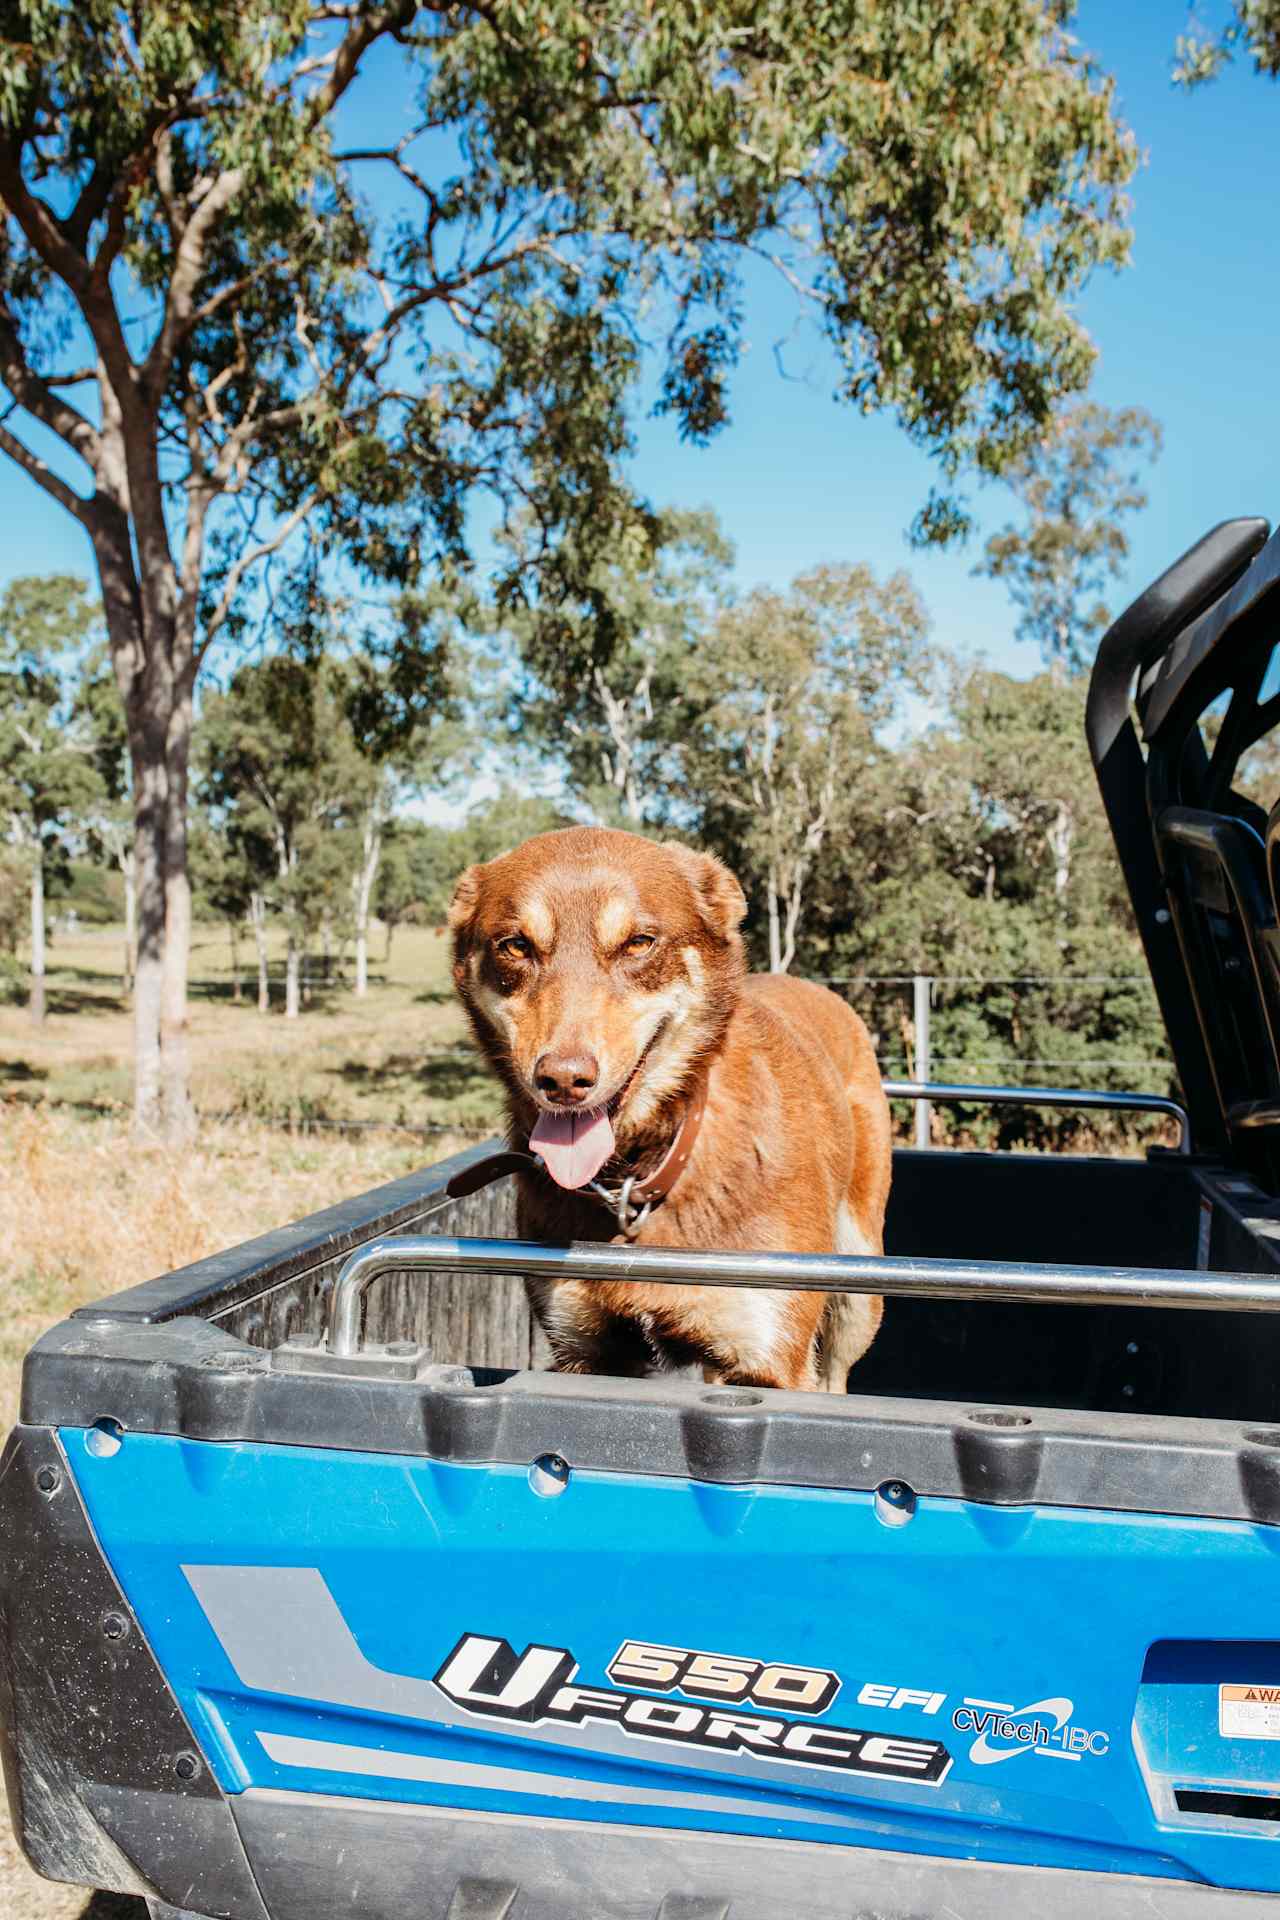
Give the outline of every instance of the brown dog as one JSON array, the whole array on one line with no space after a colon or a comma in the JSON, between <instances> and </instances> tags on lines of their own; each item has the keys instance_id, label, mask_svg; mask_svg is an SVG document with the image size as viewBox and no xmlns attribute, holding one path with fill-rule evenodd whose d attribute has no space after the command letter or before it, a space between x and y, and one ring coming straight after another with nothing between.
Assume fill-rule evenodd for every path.
<instances>
[{"instance_id":1,"label":"brown dog","mask_svg":"<svg viewBox=\"0 0 1280 1920\"><path fill-rule=\"evenodd\" d=\"M830 991L786 976L747 976L740 926L746 902L732 873L710 856L616 831L575 828L542 835L460 877L451 907L455 982L482 1048L507 1089L512 1141L541 1158L519 1174L518 1230L523 1237L552 1241L621 1239L650 1246L854 1253L880 1251L890 1172L890 1114L863 1022ZM558 1370L636 1375L695 1361L710 1380L844 1392L849 1368L871 1344L882 1314L879 1298L578 1281L528 1283Z\"/></svg>"}]
</instances>

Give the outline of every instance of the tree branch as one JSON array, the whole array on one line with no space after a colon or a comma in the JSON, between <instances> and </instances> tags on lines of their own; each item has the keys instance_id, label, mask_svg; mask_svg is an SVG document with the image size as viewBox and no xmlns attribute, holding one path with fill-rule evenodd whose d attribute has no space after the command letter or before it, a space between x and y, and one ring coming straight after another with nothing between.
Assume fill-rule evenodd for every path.
<instances>
[{"instance_id":1,"label":"tree branch","mask_svg":"<svg viewBox=\"0 0 1280 1920\"><path fill-rule=\"evenodd\" d=\"M243 168L231 168L218 177L201 199L178 241L161 330L142 368L142 383L153 403L164 389L176 350L192 323L195 290L203 267L206 242L212 230L243 184Z\"/></svg>"},{"instance_id":2,"label":"tree branch","mask_svg":"<svg viewBox=\"0 0 1280 1920\"><path fill-rule=\"evenodd\" d=\"M0 424L0 449L25 471L60 505L89 530L93 527L93 504L77 494L5 426Z\"/></svg>"},{"instance_id":3,"label":"tree branch","mask_svg":"<svg viewBox=\"0 0 1280 1920\"><path fill-rule=\"evenodd\" d=\"M272 536L241 556L229 570L220 598L204 628L201 655L205 653L228 617L236 594L244 578L251 568L280 549L307 517L318 502L318 493L312 493L306 497L282 523Z\"/></svg>"},{"instance_id":4,"label":"tree branch","mask_svg":"<svg viewBox=\"0 0 1280 1920\"><path fill-rule=\"evenodd\" d=\"M48 382L30 367L9 305L0 296L0 378L20 405L61 438L92 466L98 448L98 434L85 416L76 408L53 392ZM75 380L93 377L91 372L68 377Z\"/></svg>"},{"instance_id":5,"label":"tree branch","mask_svg":"<svg viewBox=\"0 0 1280 1920\"><path fill-rule=\"evenodd\" d=\"M84 253L74 246L46 203L30 192L22 175L20 149L10 139L0 140L0 198L17 223L27 241L47 267L62 280L74 296L103 361L118 389L131 386L134 368L106 279L98 280Z\"/></svg>"},{"instance_id":6,"label":"tree branch","mask_svg":"<svg viewBox=\"0 0 1280 1920\"><path fill-rule=\"evenodd\" d=\"M332 71L323 87L319 88L310 101L308 116L312 127L322 121L353 82L363 55L373 43L385 33L410 22L417 11L416 0L397 0L396 4L381 10L355 17L338 47Z\"/></svg>"}]
</instances>

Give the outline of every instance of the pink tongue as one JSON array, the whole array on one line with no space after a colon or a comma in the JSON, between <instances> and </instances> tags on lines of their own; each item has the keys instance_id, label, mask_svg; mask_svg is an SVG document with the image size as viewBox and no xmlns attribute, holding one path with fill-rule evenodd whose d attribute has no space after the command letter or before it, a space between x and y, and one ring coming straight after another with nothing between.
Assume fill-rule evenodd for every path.
<instances>
[{"instance_id":1,"label":"pink tongue","mask_svg":"<svg viewBox=\"0 0 1280 1920\"><path fill-rule=\"evenodd\" d=\"M530 1137L531 1149L540 1155L553 1179L564 1188L577 1189L590 1182L614 1152L614 1133L607 1110L602 1107L592 1111L541 1113Z\"/></svg>"}]
</instances>

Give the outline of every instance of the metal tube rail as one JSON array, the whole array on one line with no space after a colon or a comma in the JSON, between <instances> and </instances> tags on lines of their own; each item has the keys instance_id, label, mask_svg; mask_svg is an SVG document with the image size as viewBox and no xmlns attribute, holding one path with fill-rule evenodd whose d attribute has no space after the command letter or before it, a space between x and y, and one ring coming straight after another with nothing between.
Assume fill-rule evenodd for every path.
<instances>
[{"instance_id":1,"label":"metal tube rail","mask_svg":"<svg viewBox=\"0 0 1280 1920\"><path fill-rule=\"evenodd\" d=\"M883 1084L888 1098L956 1104L1008 1104L1093 1110L1104 1109L1161 1113L1177 1120L1179 1127L1179 1152L1191 1152L1190 1120L1186 1108L1169 1097L1150 1093L1031 1087L1008 1087L988 1085L885 1080Z\"/></svg>"},{"instance_id":2,"label":"metal tube rail","mask_svg":"<svg viewBox=\"0 0 1280 1920\"><path fill-rule=\"evenodd\" d=\"M1039 1304L1160 1307L1248 1312L1280 1312L1280 1275L1048 1266L867 1256L724 1252L577 1243L559 1247L508 1240L405 1236L376 1241L350 1255L338 1275L332 1299L328 1345L331 1354L348 1358L359 1351L364 1294L375 1279L389 1272L424 1271L512 1274L557 1279L625 1281L650 1284L713 1286Z\"/></svg>"}]
</instances>

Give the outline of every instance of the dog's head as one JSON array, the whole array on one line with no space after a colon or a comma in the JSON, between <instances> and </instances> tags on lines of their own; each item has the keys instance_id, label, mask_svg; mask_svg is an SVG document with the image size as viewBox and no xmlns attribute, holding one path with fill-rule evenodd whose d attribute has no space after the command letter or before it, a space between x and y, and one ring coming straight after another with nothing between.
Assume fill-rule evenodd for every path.
<instances>
[{"instance_id":1,"label":"dog's head","mask_svg":"<svg viewBox=\"0 0 1280 1920\"><path fill-rule=\"evenodd\" d=\"M506 855L463 872L450 905L455 983L490 1058L508 1086L518 1124L532 1126L532 1143L560 1184L577 1188L591 1179L619 1143L640 1139L687 1084L725 1029L746 967L739 927L746 910L742 890L730 872L711 856L614 830L575 828L537 836Z\"/></svg>"}]
</instances>

